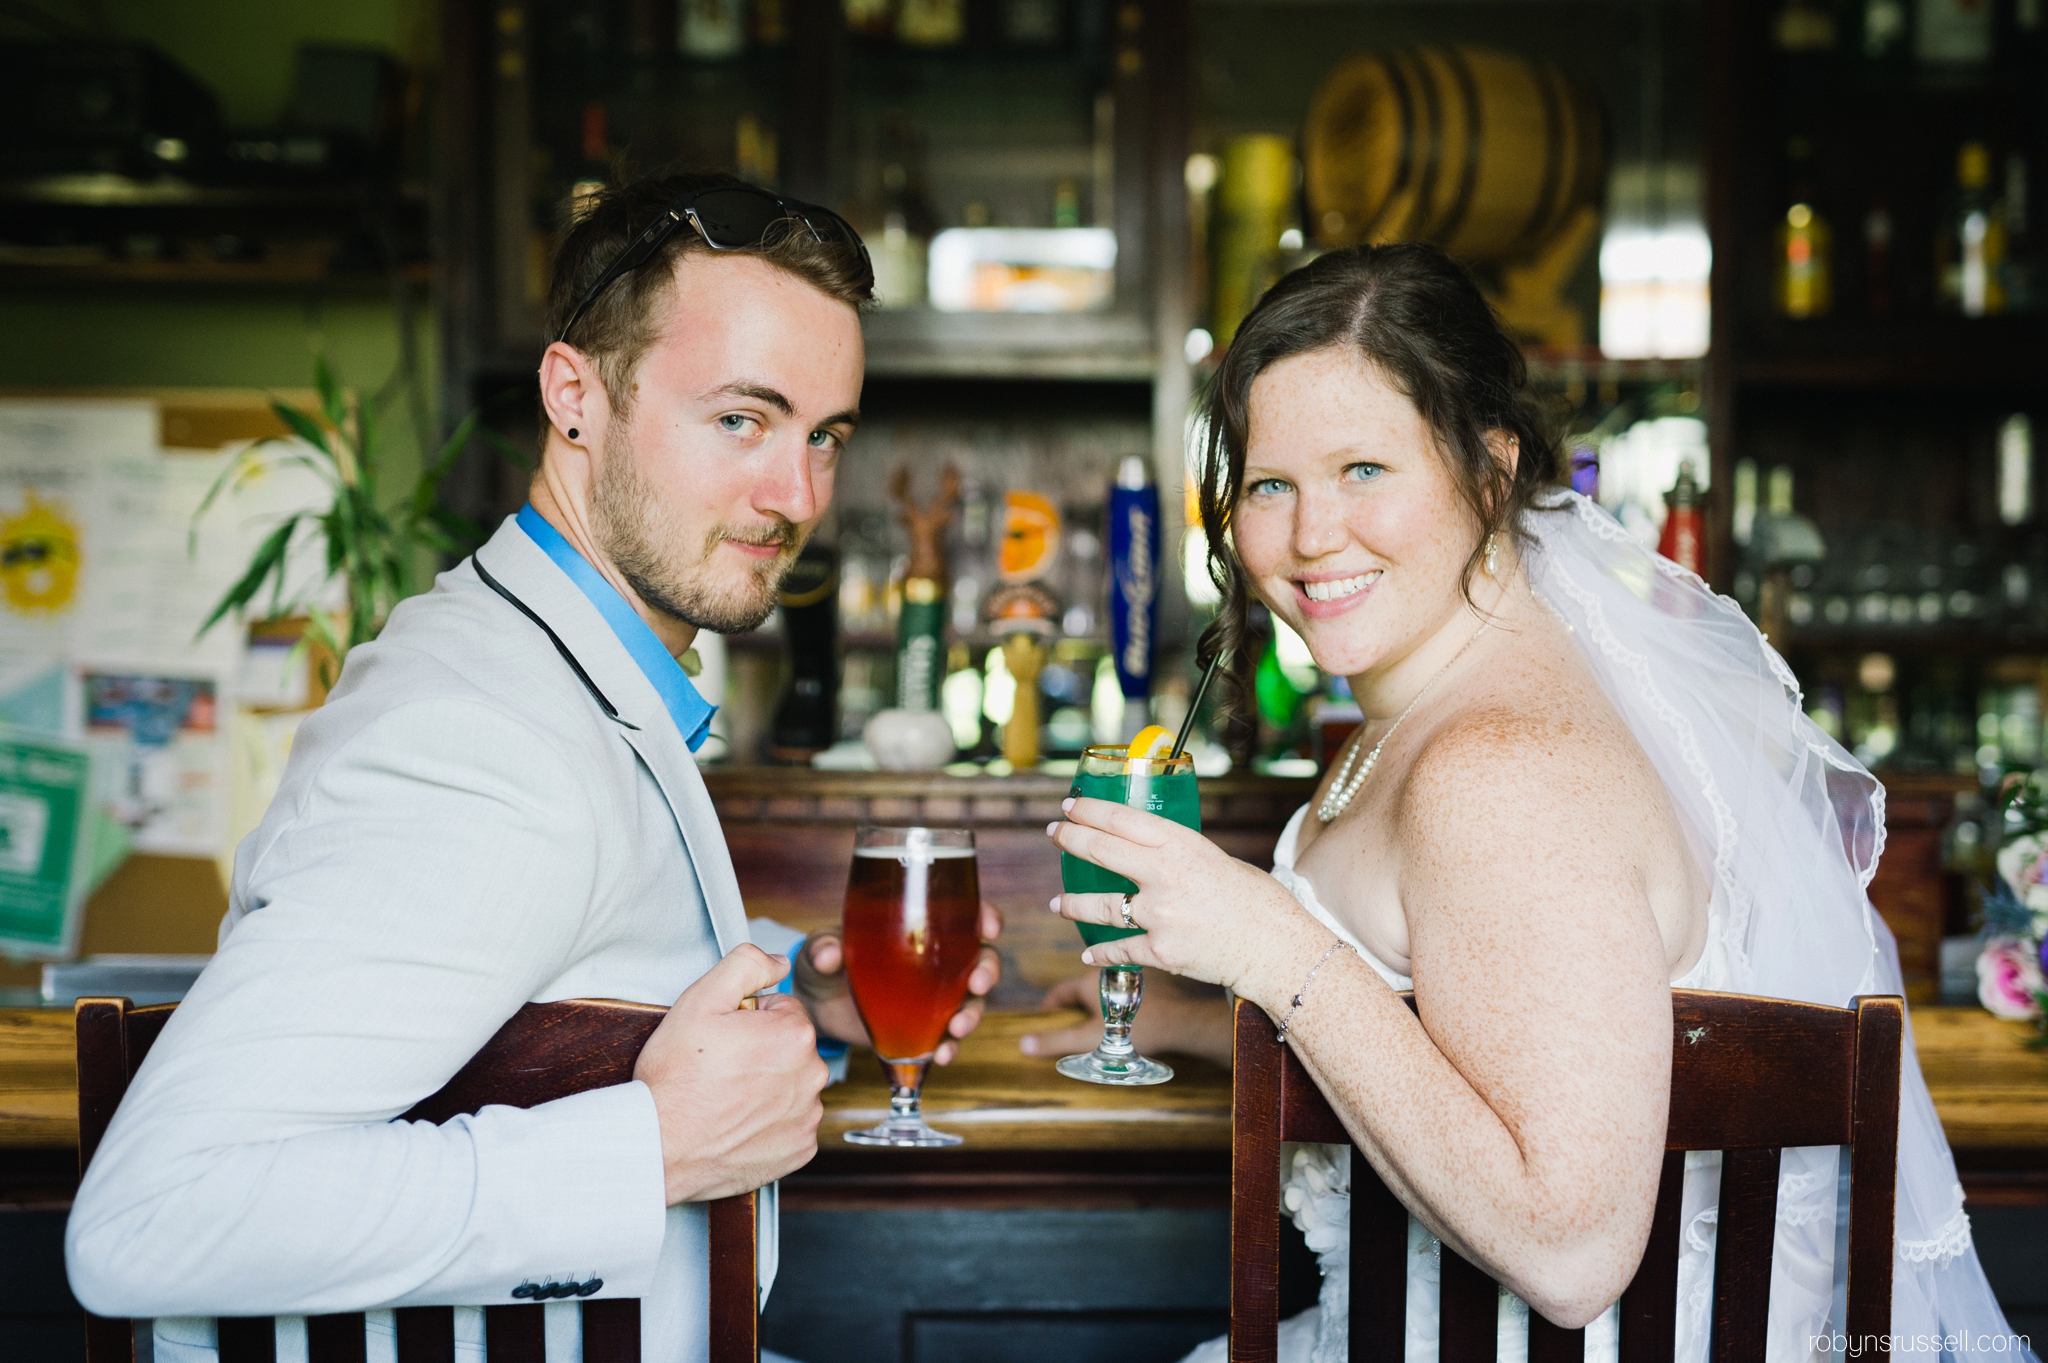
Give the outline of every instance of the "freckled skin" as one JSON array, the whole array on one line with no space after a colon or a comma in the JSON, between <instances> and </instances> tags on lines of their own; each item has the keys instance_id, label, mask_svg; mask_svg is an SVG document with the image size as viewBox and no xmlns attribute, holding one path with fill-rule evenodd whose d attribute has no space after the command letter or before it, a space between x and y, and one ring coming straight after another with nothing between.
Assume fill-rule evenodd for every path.
<instances>
[{"instance_id":1,"label":"freckled skin","mask_svg":"<svg viewBox=\"0 0 2048 1363\"><path fill-rule=\"evenodd\" d=\"M1347 675L1365 713L1367 750L1436 676L1349 806L1328 826L1306 817L1296 863L1327 909L1391 968L1414 976L1419 1019L1358 956L1339 950L1321 967L1289 1038L1376 1172L1429 1228L1563 1327L1582 1326L1621 1294L1641 1258L1653 1210L1669 1090L1670 982L1692 968L1704 947L1708 886L1654 770L1602 693L1565 626L1532 594L1509 544L1500 544L1496 577L1475 576L1469 604L1460 583L1480 533L1413 403L1354 354L1329 350L1278 362L1253 384L1245 496L1234 519L1235 542L1260 598L1303 636L1321 667ZM1232 988L1278 1019L1333 937L1268 876L1165 820L1098 801L1076 801L1054 839L1140 884L1133 916L1148 934L1091 949L1092 964L1129 959ZM1372 587L1336 603L1310 603L1303 580L1336 581L1377 571ZM1140 1035L1144 1047L1216 1049L1217 1017L1175 1036ZM1118 897L1071 895L1059 901L1066 917L1112 922Z\"/></svg>"}]
</instances>

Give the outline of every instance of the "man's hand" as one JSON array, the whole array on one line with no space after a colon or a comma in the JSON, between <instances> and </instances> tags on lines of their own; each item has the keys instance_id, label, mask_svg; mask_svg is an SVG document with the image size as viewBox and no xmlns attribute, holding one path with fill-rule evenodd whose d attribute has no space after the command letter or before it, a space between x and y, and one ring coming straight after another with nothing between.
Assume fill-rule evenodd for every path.
<instances>
[{"instance_id":1,"label":"man's hand","mask_svg":"<svg viewBox=\"0 0 2048 1363\"><path fill-rule=\"evenodd\" d=\"M810 933L799 951L795 967L795 993L809 1010L819 1032L860 1046L870 1042L851 997L843 970L844 958L841 940L837 932ZM969 978L969 996L959 1011L948 1021L947 1034L933 1057L938 1065L948 1064L958 1055L958 1039L966 1036L978 1025L985 1007L985 996L1000 980L1001 968L999 955L991 943L999 937L1003 926L1001 912L985 899L980 905L979 931L984 944L978 961Z\"/></svg>"},{"instance_id":2,"label":"man's hand","mask_svg":"<svg viewBox=\"0 0 2048 1363\"><path fill-rule=\"evenodd\" d=\"M653 1033L635 1065L634 1076L652 1089L659 1119L668 1205L708 1200L753 1190L796 1170L815 1156L827 1069L815 1052L815 1032L805 1009L790 996L769 995L746 1007L757 992L773 986L788 972L787 960L743 943L688 988Z\"/></svg>"}]
</instances>

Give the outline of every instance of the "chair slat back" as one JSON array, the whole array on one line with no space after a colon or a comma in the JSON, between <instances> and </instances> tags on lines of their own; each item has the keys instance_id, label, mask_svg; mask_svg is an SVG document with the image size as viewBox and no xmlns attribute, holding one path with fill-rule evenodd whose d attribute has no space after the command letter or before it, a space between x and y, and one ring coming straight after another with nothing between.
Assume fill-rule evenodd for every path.
<instances>
[{"instance_id":1,"label":"chair slat back","mask_svg":"<svg viewBox=\"0 0 2048 1363\"><path fill-rule=\"evenodd\" d=\"M1862 998L1846 1009L1704 991L1674 990L1671 1107L1655 1212L1644 1259L1619 1305L1619 1363L1671 1363L1674 1354L1680 1221L1686 1151L1722 1151L1710 1363L1763 1363L1780 1157L1786 1146L1850 1146L1847 1333L1880 1337L1889 1331L1903 1001L1895 996ZM1274 1363L1277 1354L1281 1142L1349 1143L1349 1134L1290 1049L1275 1044L1273 1024L1256 1005L1238 1001L1234 1045L1230 1360L1234 1363ZM1359 1359L1400 1359L1405 1352L1407 1212L1362 1158L1352 1160L1350 1354ZM1481 1270L1447 1248L1441 1257L1440 1363L1494 1363L1497 1351L1498 1286ZM1532 1311L1529 1322L1529 1363L1582 1363L1585 1331L1560 1329Z\"/></svg>"},{"instance_id":2,"label":"chair slat back","mask_svg":"<svg viewBox=\"0 0 2048 1363\"><path fill-rule=\"evenodd\" d=\"M1685 1151L1667 1149L1663 1159L1651 1229L1641 1266L1620 1300L1618 1363L1670 1363L1675 1340L1677 1284Z\"/></svg>"},{"instance_id":3,"label":"chair slat back","mask_svg":"<svg viewBox=\"0 0 2048 1363\"><path fill-rule=\"evenodd\" d=\"M667 1010L646 1005L590 1000L525 1005L447 1083L399 1119L440 1123L491 1106L534 1107L572 1094L628 1082L638 1055ZM77 1002L81 1175L89 1164L127 1087L176 1005L137 1008L119 998L86 998ZM713 1363L759 1363L755 1195L750 1193L710 1202L710 1358ZM631 1298L581 1301L582 1356L590 1363L637 1363L641 1356L639 1301ZM494 1363L543 1363L544 1306L521 1303L485 1307L486 1356ZM455 1356L453 1307L405 1307L394 1313L399 1363L451 1363ZM308 1356L312 1363L362 1363L366 1355L365 1314L357 1312L307 1317ZM217 1336L221 1363L275 1363L274 1317L219 1318ZM87 1363L133 1363L133 1322L87 1316Z\"/></svg>"}]
</instances>

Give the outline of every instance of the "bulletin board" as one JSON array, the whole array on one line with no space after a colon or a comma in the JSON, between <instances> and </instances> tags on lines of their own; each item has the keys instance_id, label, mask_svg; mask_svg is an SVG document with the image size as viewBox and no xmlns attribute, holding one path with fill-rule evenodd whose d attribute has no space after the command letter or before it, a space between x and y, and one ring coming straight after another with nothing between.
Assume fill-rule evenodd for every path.
<instances>
[{"instance_id":1,"label":"bulletin board","mask_svg":"<svg viewBox=\"0 0 2048 1363\"><path fill-rule=\"evenodd\" d=\"M195 632L281 514L319 499L315 475L280 474L219 499L194 530L194 513L232 459L251 442L285 436L266 392L251 390L0 390L0 727L15 738L67 745L87 762L90 815L74 835L55 840L32 791L7 806L23 837L95 852L61 929L40 918L34 932L11 932L0 902L0 951L18 960L96 951L207 951L225 901L220 871L250 816L236 789L237 761L246 758L245 711L290 702L276 647L251 649L239 622L225 620L200 639ZM95 916L127 925L113 942L89 923ZM312 393L275 394L292 405L315 406Z\"/></svg>"}]
</instances>

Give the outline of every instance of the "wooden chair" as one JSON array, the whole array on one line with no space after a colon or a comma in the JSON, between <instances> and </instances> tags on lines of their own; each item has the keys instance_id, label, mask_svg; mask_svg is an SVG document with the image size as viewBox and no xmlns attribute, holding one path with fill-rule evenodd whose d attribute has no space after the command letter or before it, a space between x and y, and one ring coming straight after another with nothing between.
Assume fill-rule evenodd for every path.
<instances>
[{"instance_id":1,"label":"wooden chair","mask_svg":"<svg viewBox=\"0 0 2048 1363\"><path fill-rule=\"evenodd\" d=\"M1672 1092L1666 1147L1650 1240L1640 1267L1620 1302L1620 1363L1672 1363L1684 1152L1723 1150L1712 1308L1711 1363L1762 1363L1764 1352L1781 1149L1841 1144L1852 1148L1845 1334L1872 1338L1889 1335L1903 1000L1866 996L1847 1009L1704 991L1675 990ZM1349 1143L1350 1137L1290 1049L1275 1044L1273 1023L1256 1005L1238 1001L1234 1042L1230 1363L1273 1363L1277 1347L1281 1141ZM1405 1348L1407 1213L1363 1158L1352 1159L1349 1356L1356 1363L1400 1363ZM1447 1247L1442 1259L1440 1363L1492 1363L1496 1354L1497 1284ZM1529 1363L1581 1363L1585 1332L1561 1329L1530 1312Z\"/></svg>"},{"instance_id":2,"label":"wooden chair","mask_svg":"<svg viewBox=\"0 0 2048 1363\"><path fill-rule=\"evenodd\" d=\"M491 1104L527 1108L583 1091L628 1082L638 1054L667 1010L645 1005L579 1000L525 1005L443 1088L405 1113L403 1119L443 1122ZM81 1174L88 1166L124 1093L176 1005L134 1007L124 998L80 998L76 1006ZM710 1222L710 1358L713 1363L759 1363L755 1194L749 1193L708 1203ZM639 1302L633 1298L581 1302L583 1357L590 1363L634 1363L641 1358ZM522 1303L485 1307L487 1357L494 1363L543 1363L543 1305ZM440 1363L455 1357L453 1307L415 1307L396 1310L397 1354L402 1363ZM312 1363L361 1363L367 1353L363 1312L307 1317L309 1355ZM221 1363L274 1363L274 1317L222 1318L217 1322ZM86 1315L87 1363L133 1363L133 1322Z\"/></svg>"}]
</instances>

